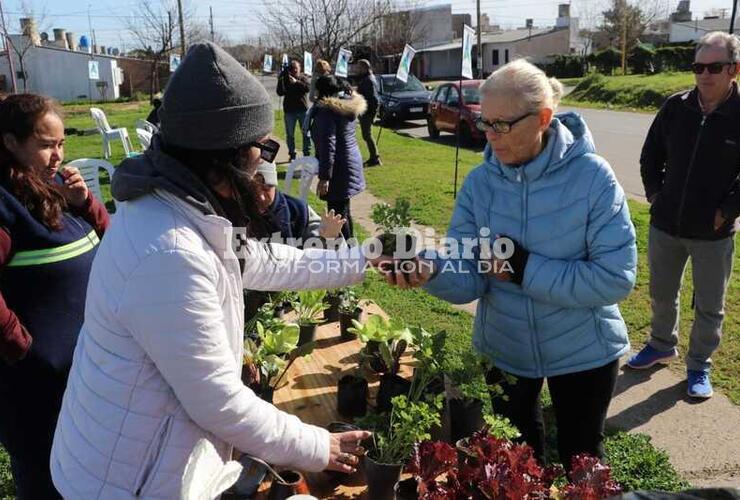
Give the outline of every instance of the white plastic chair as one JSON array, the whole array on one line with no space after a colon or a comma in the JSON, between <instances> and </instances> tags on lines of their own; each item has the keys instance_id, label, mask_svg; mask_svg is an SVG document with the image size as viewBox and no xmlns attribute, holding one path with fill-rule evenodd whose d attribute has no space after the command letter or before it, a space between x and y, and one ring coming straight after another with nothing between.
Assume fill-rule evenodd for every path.
<instances>
[{"instance_id":1,"label":"white plastic chair","mask_svg":"<svg viewBox=\"0 0 740 500\"><path fill-rule=\"evenodd\" d=\"M146 151L149 147L151 143L152 137L152 133L147 130L140 128L136 129L138 139L143 151Z\"/></svg>"},{"instance_id":2,"label":"white plastic chair","mask_svg":"<svg viewBox=\"0 0 740 500\"><path fill-rule=\"evenodd\" d=\"M318 174L319 167L318 160L314 157L300 157L289 163L287 167L284 185L284 192L290 194L291 185L296 170L300 168L301 175L300 188L299 192L301 199L305 200L307 196L313 177Z\"/></svg>"},{"instance_id":3,"label":"white plastic chair","mask_svg":"<svg viewBox=\"0 0 740 500\"><path fill-rule=\"evenodd\" d=\"M92 117L103 139L103 150L104 158L107 159L111 157L111 140L121 140L126 157L129 156L134 149L131 142L126 128L122 128L112 129L109 124L104 112L101 109L92 107L90 110Z\"/></svg>"},{"instance_id":4,"label":"white plastic chair","mask_svg":"<svg viewBox=\"0 0 740 500\"><path fill-rule=\"evenodd\" d=\"M146 120L142 119L137 119L136 124L136 128L145 130L153 135L159 131L157 126Z\"/></svg>"},{"instance_id":5,"label":"white plastic chair","mask_svg":"<svg viewBox=\"0 0 740 500\"><path fill-rule=\"evenodd\" d=\"M103 201L99 178L101 169L106 171L112 180L114 172L114 167L107 161L99 159L78 159L68 163L67 165L75 167L79 170L88 188L98 200Z\"/></svg>"}]
</instances>

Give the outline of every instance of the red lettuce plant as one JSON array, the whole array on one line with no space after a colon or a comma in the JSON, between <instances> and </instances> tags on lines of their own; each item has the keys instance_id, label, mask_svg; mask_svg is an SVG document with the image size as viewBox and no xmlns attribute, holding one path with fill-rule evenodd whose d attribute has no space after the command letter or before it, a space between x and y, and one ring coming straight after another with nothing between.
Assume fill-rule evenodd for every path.
<instances>
[{"instance_id":1,"label":"red lettuce plant","mask_svg":"<svg viewBox=\"0 0 740 500\"><path fill-rule=\"evenodd\" d=\"M620 486L611 477L611 469L607 466L601 463L597 458L583 454L579 454L572 458L570 476L571 482L562 489L562 498L569 500L599 500L603 498L620 494L622 491Z\"/></svg>"},{"instance_id":2,"label":"red lettuce plant","mask_svg":"<svg viewBox=\"0 0 740 500\"><path fill-rule=\"evenodd\" d=\"M553 482L565 474L561 466L543 468L537 462L531 447L496 438L483 429L472 436L466 442L464 452L459 461L456 450L446 443L438 442L423 442L415 446L411 460L405 469L416 477L418 498L424 500L477 500L481 499L502 500L548 500L554 495L565 500L597 500L621 493L621 488L611 477L609 467L604 465L596 458L585 455L574 456L571 471L571 482L559 491L552 489Z\"/></svg>"}]
</instances>

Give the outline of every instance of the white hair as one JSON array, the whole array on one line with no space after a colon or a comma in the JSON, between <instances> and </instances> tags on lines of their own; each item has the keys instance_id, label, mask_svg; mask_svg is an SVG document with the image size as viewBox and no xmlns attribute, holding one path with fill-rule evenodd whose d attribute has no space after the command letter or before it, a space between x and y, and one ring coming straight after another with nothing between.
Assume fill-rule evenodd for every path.
<instances>
[{"instance_id":1,"label":"white hair","mask_svg":"<svg viewBox=\"0 0 740 500\"><path fill-rule=\"evenodd\" d=\"M480 87L481 96L492 95L502 95L511 96L523 111L537 112L545 108L556 109L563 94L563 85L555 78L548 78L542 70L524 59L517 59L503 66L491 74Z\"/></svg>"},{"instance_id":2,"label":"white hair","mask_svg":"<svg viewBox=\"0 0 740 500\"><path fill-rule=\"evenodd\" d=\"M731 62L740 62L740 39L735 35L718 31L705 34L696 45L696 53L698 53L702 48L713 47L726 48L728 55L728 60Z\"/></svg>"}]
</instances>

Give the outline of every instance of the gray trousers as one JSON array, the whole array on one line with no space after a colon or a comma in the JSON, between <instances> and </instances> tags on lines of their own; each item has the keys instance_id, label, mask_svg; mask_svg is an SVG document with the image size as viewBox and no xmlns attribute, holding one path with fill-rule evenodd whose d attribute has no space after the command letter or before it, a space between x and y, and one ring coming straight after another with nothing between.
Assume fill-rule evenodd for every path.
<instances>
[{"instance_id":1,"label":"gray trousers","mask_svg":"<svg viewBox=\"0 0 740 500\"><path fill-rule=\"evenodd\" d=\"M653 317L650 344L653 348L663 351L671 350L678 344L679 324L679 294L683 276L689 257L691 258L695 303L695 317L690 336L689 349L686 361L689 370L708 370L711 365L711 355L719 345L722 333L725 294L732 271L734 248L734 237L713 241L689 239L674 237L652 226L649 230L648 250L650 273L650 291Z\"/></svg>"}]
</instances>

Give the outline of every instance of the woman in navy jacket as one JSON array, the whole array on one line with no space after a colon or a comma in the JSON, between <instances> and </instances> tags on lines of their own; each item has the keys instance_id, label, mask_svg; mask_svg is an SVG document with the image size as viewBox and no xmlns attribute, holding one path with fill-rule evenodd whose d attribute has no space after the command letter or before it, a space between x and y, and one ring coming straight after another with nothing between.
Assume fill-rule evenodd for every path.
<instances>
[{"instance_id":1,"label":"woman in navy jacket","mask_svg":"<svg viewBox=\"0 0 740 500\"><path fill-rule=\"evenodd\" d=\"M64 156L64 128L59 108L50 98L30 94L8 96L0 105L0 270L0 431L0 442L10 454L12 471L19 499L59 498L50 478L49 456L56 423L78 334L83 321L85 298L89 272L98 242L109 222L105 207L93 197L77 168L61 166Z\"/></svg>"}]
</instances>

